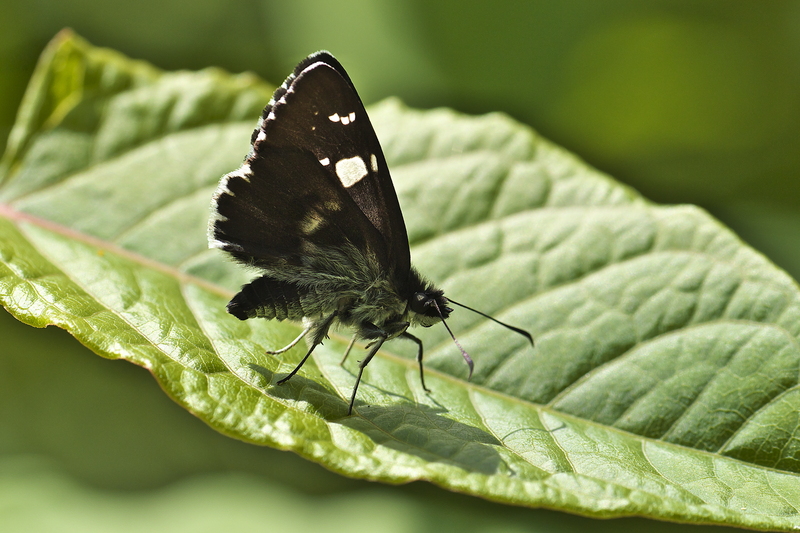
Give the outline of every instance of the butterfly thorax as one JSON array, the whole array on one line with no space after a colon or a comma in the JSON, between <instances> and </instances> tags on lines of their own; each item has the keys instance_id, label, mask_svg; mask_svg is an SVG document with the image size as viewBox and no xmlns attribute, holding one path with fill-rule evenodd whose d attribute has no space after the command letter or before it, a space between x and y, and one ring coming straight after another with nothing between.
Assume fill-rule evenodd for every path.
<instances>
[{"instance_id":1,"label":"butterfly thorax","mask_svg":"<svg viewBox=\"0 0 800 533\"><path fill-rule=\"evenodd\" d=\"M401 284L387 276L376 278L358 291L340 293L336 319L340 324L354 328L359 336L367 339L382 336L393 338L404 332L410 326L419 326L428 327L448 317L452 309L447 306L448 302L441 291L425 280L412 268L407 281Z\"/></svg>"}]
</instances>

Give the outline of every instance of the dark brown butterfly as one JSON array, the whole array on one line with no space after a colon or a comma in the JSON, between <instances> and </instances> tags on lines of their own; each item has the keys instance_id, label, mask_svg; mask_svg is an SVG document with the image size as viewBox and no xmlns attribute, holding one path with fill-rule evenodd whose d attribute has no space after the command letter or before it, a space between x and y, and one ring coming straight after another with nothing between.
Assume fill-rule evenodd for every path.
<instances>
[{"instance_id":1,"label":"dark brown butterfly","mask_svg":"<svg viewBox=\"0 0 800 533\"><path fill-rule=\"evenodd\" d=\"M309 349L302 361L279 384L293 377L336 323L353 328L356 338L368 340L368 353L361 363L348 408L351 414L363 370L386 340L402 337L418 344L417 362L425 391L422 341L407 331L412 326L428 327L441 321L453 336L445 321L452 311L448 304L463 305L446 298L442 291L423 278L412 266L405 225L383 152L363 105L347 73L334 57L323 50L304 59L274 94L252 135L252 149L241 168L224 176L213 197L209 236L210 247L223 249L241 263L258 269L262 275L248 284L228 303L227 311L242 320L253 318L304 320L305 331L289 345L272 353L283 353L306 336ZM503 323L465 306L525 336L533 343L530 333ZM453 337L469 366L471 377L474 362Z\"/></svg>"}]
</instances>

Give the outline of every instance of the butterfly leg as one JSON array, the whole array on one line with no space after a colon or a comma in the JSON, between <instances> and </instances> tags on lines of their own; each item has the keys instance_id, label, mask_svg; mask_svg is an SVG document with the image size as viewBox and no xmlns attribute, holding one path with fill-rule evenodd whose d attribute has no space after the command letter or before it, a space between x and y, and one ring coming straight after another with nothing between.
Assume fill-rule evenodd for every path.
<instances>
[{"instance_id":1,"label":"butterfly leg","mask_svg":"<svg viewBox=\"0 0 800 533\"><path fill-rule=\"evenodd\" d=\"M277 384L281 385L290 379L299 371L316 347L321 344L323 339L327 336L328 330L334 319L337 315L337 312L334 312L322 321L316 324L311 324L308 328L309 331L314 329L313 337L310 348L299 364L285 377L279 380Z\"/></svg>"},{"instance_id":2,"label":"butterfly leg","mask_svg":"<svg viewBox=\"0 0 800 533\"><path fill-rule=\"evenodd\" d=\"M275 355L283 353L294 347L301 340L311 331L313 325L308 325L301 333L301 334L292 341L286 346L277 350L267 350L266 353L271 355Z\"/></svg>"},{"instance_id":3,"label":"butterfly leg","mask_svg":"<svg viewBox=\"0 0 800 533\"><path fill-rule=\"evenodd\" d=\"M388 335L384 333L383 335L374 340L369 344L370 350L364 359L360 362L358 375L353 390L348 411L348 415L351 415L358 387L360 383L364 369L368 364L387 339Z\"/></svg>"},{"instance_id":4,"label":"butterfly leg","mask_svg":"<svg viewBox=\"0 0 800 533\"><path fill-rule=\"evenodd\" d=\"M418 346L418 353L416 359L418 363L420 372L420 378L423 390L428 393L432 391L425 386L423 364L422 362L423 358L423 346L422 341L418 338L407 332L404 332L398 337L407 339L415 342Z\"/></svg>"},{"instance_id":5,"label":"butterfly leg","mask_svg":"<svg viewBox=\"0 0 800 533\"><path fill-rule=\"evenodd\" d=\"M340 363L340 366L344 364L357 338L357 335L354 335L351 339L347 347L343 357Z\"/></svg>"}]
</instances>

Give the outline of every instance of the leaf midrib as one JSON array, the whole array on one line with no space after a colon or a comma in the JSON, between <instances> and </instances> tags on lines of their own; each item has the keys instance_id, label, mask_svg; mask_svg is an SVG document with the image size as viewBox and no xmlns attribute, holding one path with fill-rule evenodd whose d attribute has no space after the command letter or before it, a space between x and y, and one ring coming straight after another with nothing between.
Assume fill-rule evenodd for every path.
<instances>
[{"instance_id":1,"label":"leaf midrib","mask_svg":"<svg viewBox=\"0 0 800 533\"><path fill-rule=\"evenodd\" d=\"M73 229L38 216L17 210L7 204L0 203L0 215L16 223L28 223L72 240L105 250L145 267L164 273L182 283L192 283L222 297L230 298L233 293L211 282L140 254L103 239Z\"/></svg>"}]
</instances>

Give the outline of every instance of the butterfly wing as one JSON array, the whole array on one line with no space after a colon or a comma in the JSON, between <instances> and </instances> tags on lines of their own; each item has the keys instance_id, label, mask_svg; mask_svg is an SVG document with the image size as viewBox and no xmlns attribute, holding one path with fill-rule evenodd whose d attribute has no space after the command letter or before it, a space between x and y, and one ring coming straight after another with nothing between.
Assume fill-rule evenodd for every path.
<instances>
[{"instance_id":1,"label":"butterfly wing","mask_svg":"<svg viewBox=\"0 0 800 533\"><path fill-rule=\"evenodd\" d=\"M305 298L304 307L311 301L319 303L304 315L298 306L293 307L289 319L321 312L348 290L357 292L374 281L377 273L390 276L398 293L404 293L409 278L410 260L406 230L382 150L363 106L349 78L339 63L325 52L307 57L275 93L252 136L252 150L241 168L223 177L214 197L209 234L210 245L230 252L238 261L261 268L270 282L263 281L238 295L240 307L228 308L238 316L279 316L284 312L267 310L268 306L259 304L256 291L270 301L296 295L325 294L328 302Z\"/></svg>"},{"instance_id":2,"label":"butterfly wing","mask_svg":"<svg viewBox=\"0 0 800 533\"><path fill-rule=\"evenodd\" d=\"M370 254L380 261L387 256L382 239L354 202L321 166L313 154L304 150L288 147L271 147L256 151L240 169L224 177L214 197L214 208L217 214L212 227L212 245L230 253L240 262L258 267L277 277L296 277L303 274L296 269L313 268L317 262L314 258L350 246L365 255Z\"/></svg>"},{"instance_id":3,"label":"butterfly wing","mask_svg":"<svg viewBox=\"0 0 800 533\"><path fill-rule=\"evenodd\" d=\"M407 234L402 214L382 150L370 120L354 86L341 64L327 52L316 52L300 63L292 74L276 92L270 106L265 109L260 126L254 133L253 142L255 154L270 147L290 147L304 149L312 153L337 184L351 197L359 209L381 236L387 253L385 266L397 274L399 279L406 277L410 268L410 257Z\"/></svg>"}]
</instances>

